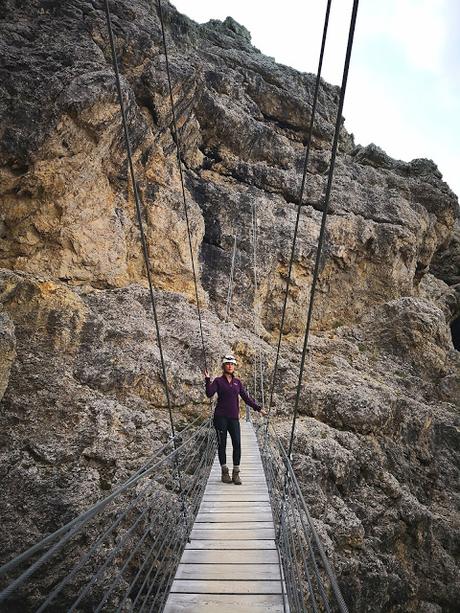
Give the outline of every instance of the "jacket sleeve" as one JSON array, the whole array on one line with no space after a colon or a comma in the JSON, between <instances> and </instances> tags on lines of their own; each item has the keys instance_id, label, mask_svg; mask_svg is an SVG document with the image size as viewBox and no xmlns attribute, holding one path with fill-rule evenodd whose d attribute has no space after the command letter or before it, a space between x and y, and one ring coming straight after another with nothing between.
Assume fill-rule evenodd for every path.
<instances>
[{"instance_id":1,"label":"jacket sleeve","mask_svg":"<svg viewBox=\"0 0 460 613\"><path fill-rule=\"evenodd\" d=\"M209 399L210 398L216 393L218 388L216 379L214 379L211 383L211 379L208 377L206 377L205 382L205 389L206 395Z\"/></svg>"},{"instance_id":2,"label":"jacket sleeve","mask_svg":"<svg viewBox=\"0 0 460 613\"><path fill-rule=\"evenodd\" d=\"M244 402L255 410L260 411L262 407L249 395L241 381L240 382L240 391L239 393Z\"/></svg>"}]
</instances>

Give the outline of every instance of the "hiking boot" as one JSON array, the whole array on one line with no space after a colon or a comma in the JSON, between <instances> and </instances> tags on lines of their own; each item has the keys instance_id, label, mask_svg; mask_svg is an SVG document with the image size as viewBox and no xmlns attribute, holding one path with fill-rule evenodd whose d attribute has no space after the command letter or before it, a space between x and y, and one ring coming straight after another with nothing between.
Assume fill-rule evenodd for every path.
<instances>
[{"instance_id":1,"label":"hiking boot","mask_svg":"<svg viewBox=\"0 0 460 613\"><path fill-rule=\"evenodd\" d=\"M233 469L232 476L232 480L235 485L241 485L242 483L241 479L240 478L240 473L239 469Z\"/></svg>"},{"instance_id":2,"label":"hiking boot","mask_svg":"<svg viewBox=\"0 0 460 613\"><path fill-rule=\"evenodd\" d=\"M230 478L229 471L228 467L222 467L222 475L221 479L223 483L232 483L232 479Z\"/></svg>"}]
</instances>

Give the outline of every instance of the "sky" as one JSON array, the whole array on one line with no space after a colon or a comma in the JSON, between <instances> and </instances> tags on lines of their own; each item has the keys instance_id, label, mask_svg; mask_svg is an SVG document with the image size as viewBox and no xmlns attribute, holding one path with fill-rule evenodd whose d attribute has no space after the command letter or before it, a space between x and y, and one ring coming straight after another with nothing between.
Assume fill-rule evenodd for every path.
<instances>
[{"instance_id":1,"label":"sky","mask_svg":"<svg viewBox=\"0 0 460 613\"><path fill-rule=\"evenodd\" d=\"M460 4L457 0L361 0L359 8L344 109L347 130L353 133L357 144L366 145L373 142L395 158L407 161L424 156L433 160L454 192L460 196ZM213 19L225 19L229 14L251 32L253 44L265 54L274 57L276 61L302 71L316 73L326 4L326 0L285 0L278 2L267 0L171 0L178 10L200 23ZM352 0L333 0L322 75L325 80L336 85L341 83Z\"/></svg>"}]
</instances>

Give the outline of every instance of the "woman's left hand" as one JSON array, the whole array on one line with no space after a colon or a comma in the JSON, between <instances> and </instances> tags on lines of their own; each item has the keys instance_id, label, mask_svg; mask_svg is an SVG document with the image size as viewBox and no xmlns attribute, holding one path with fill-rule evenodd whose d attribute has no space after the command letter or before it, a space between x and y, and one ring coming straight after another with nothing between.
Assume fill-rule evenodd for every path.
<instances>
[{"instance_id":1,"label":"woman's left hand","mask_svg":"<svg viewBox=\"0 0 460 613\"><path fill-rule=\"evenodd\" d=\"M264 416L268 415L268 413L265 409L261 409L260 412L261 415Z\"/></svg>"}]
</instances>

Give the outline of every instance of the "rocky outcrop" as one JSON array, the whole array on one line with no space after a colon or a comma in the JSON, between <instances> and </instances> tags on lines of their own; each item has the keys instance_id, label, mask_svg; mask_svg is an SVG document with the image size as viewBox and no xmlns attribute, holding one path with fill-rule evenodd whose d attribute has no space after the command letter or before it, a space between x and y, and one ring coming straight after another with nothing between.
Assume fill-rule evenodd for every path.
<instances>
[{"instance_id":1,"label":"rocky outcrop","mask_svg":"<svg viewBox=\"0 0 460 613\"><path fill-rule=\"evenodd\" d=\"M10 318L4 313L0 311L0 401L8 384L11 367L15 357L15 342L14 327Z\"/></svg>"},{"instance_id":2,"label":"rocky outcrop","mask_svg":"<svg viewBox=\"0 0 460 613\"><path fill-rule=\"evenodd\" d=\"M150 312L102 2L85 0L12 3L8 0L1 9L0 192L0 301L2 305L0 328L0 392L8 383L2 403L1 468L5 494L2 512L6 527L5 558L72 517L133 471L167 435L168 422L155 333ZM458 201L430 160L396 161L374 145L358 146L342 126L306 379L303 388L295 461L306 497L335 566L340 583L352 611L454 611L460 588L456 560L460 521L454 510L458 494L458 404L460 385L460 355L453 347L448 324L459 314L457 247ZM285 285L315 77L277 64L253 48L248 31L233 20L197 25L165 4L165 15L187 197L208 355L215 369L222 354L231 350L240 358L242 377L249 380L255 351L260 349L269 381ZM113 24L153 271L168 374L177 420L208 411L202 389L202 359L190 262L158 18L151 3L139 1L114 5ZM321 210L339 89L322 83L305 199L302 211L275 404L277 428L282 436L288 431L321 214ZM238 239L231 322L223 322L234 234ZM251 222L254 207L258 225L258 290L253 289ZM260 318L260 339L254 336L254 305Z\"/></svg>"},{"instance_id":3,"label":"rocky outcrop","mask_svg":"<svg viewBox=\"0 0 460 613\"><path fill-rule=\"evenodd\" d=\"M452 234L448 235L447 241L438 249L433 258L430 265L431 272L438 278L443 280L449 285L458 286L460 282L460 223L457 218Z\"/></svg>"}]
</instances>

